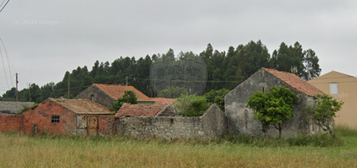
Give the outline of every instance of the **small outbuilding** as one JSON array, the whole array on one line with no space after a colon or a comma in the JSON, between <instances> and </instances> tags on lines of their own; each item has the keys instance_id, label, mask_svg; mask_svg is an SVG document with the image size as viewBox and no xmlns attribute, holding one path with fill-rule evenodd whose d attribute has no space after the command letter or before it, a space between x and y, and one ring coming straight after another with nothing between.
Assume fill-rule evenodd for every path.
<instances>
[{"instance_id":1,"label":"small outbuilding","mask_svg":"<svg viewBox=\"0 0 357 168\"><path fill-rule=\"evenodd\" d=\"M99 104L87 99L79 99L49 98L41 103L37 106L23 113L23 131L29 133L39 133L62 134L83 134L88 135L107 134L111 134L112 132L114 120L114 114L105 107Z\"/></svg>"},{"instance_id":2,"label":"small outbuilding","mask_svg":"<svg viewBox=\"0 0 357 168\"><path fill-rule=\"evenodd\" d=\"M288 72L284 72L266 68L262 68L240 84L226 95L225 96L225 112L227 116L228 124L228 133L235 135L260 136L263 135L262 126L260 121L254 118L254 111L247 107L247 100L256 91L268 92L270 87L280 87L285 86L295 93L299 98L297 106L293 109L292 113L293 115L291 119L283 123L282 136L285 137L293 137L302 134L311 133L319 129L309 121L303 111L305 107L312 104L316 95L324 93L315 87L311 85L296 75ZM279 133L273 126L271 126L266 135L273 137L277 137Z\"/></svg>"},{"instance_id":3,"label":"small outbuilding","mask_svg":"<svg viewBox=\"0 0 357 168\"><path fill-rule=\"evenodd\" d=\"M24 102L8 101L0 101L0 115L4 115L19 114L24 107L30 107L35 103L33 102Z\"/></svg>"},{"instance_id":4,"label":"small outbuilding","mask_svg":"<svg viewBox=\"0 0 357 168\"><path fill-rule=\"evenodd\" d=\"M174 116L175 114L175 110L172 106L165 104L160 103L156 104L132 104L124 103L122 106L115 115L115 117L144 117L163 116Z\"/></svg>"}]
</instances>

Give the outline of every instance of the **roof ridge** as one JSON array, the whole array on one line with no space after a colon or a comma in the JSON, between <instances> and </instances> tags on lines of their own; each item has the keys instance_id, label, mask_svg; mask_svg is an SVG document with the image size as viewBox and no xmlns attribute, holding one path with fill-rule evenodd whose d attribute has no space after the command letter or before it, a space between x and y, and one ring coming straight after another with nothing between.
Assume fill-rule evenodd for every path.
<instances>
[{"instance_id":1,"label":"roof ridge","mask_svg":"<svg viewBox=\"0 0 357 168\"><path fill-rule=\"evenodd\" d=\"M322 91L317 88L301 78L295 74L289 72L274 70L276 69L271 69L262 67L264 70L278 78L285 83L298 91L306 95L312 96L316 96L318 94L324 94Z\"/></svg>"}]
</instances>

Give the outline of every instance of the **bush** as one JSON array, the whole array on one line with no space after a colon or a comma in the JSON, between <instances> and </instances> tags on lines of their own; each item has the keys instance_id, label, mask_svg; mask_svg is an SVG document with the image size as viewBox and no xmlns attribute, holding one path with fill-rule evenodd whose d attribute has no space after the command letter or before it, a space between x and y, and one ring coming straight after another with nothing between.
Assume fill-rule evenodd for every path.
<instances>
[{"instance_id":1,"label":"bush","mask_svg":"<svg viewBox=\"0 0 357 168\"><path fill-rule=\"evenodd\" d=\"M205 97L201 96L199 96L183 94L184 95L182 95L174 101L173 105L180 115L187 116L199 116L203 115L206 110L208 109L209 105L206 101Z\"/></svg>"}]
</instances>

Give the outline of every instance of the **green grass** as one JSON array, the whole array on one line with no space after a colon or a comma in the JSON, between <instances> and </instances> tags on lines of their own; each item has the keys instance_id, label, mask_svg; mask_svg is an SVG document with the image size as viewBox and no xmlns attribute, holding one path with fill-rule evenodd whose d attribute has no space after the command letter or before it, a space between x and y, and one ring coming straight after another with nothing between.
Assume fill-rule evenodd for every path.
<instances>
[{"instance_id":1,"label":"green grass","mask_svg":"<svg viewBox=\"0 0 357 168\"><path fill-rule=\"evenodd\" d=\"M337 139L324 135L312 137L301 137L293 139L253 139L245 137L227 137L223 139L219 139L202 141L196 139L184 140L177 139L173 140L157 139L150 138L146 139L135 139L127 137L99 137L55 136L48 135L32 136L16 133L0 133L0 167L93 167L207 167L325 167L357 167L357 135L356 131L343 128L336 128Z\"/></svg>"}]
</instances>

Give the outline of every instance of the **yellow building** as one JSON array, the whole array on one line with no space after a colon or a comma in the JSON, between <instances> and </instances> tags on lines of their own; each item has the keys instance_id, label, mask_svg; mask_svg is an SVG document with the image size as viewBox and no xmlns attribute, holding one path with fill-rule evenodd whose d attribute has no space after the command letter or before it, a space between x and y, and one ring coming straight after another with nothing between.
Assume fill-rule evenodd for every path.
<instances>
[{"instance_id":1,"label":"yellow building","mask_svg":"<svg viewBox=\"0 0 357 168\"><path fill-rule=\"evenodd\" d=\"M319 89L325 93L330 95L339 101L343 101L344 103L342 107L341 111L337 112L335 119L335 125L346 125L352 128L357 129L357 78L353 76L334 71L330 72L307 82Z\"/></svg>"}]
</instances>

